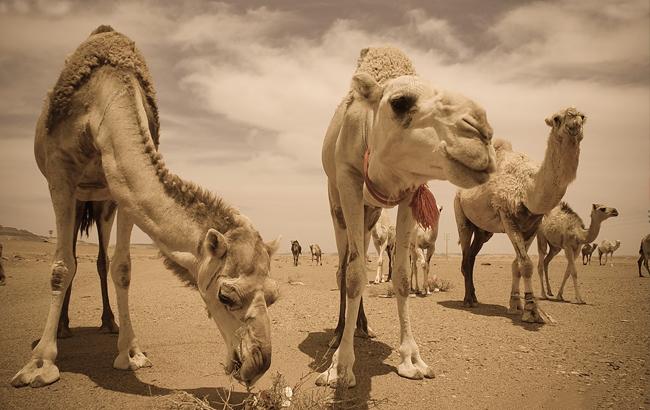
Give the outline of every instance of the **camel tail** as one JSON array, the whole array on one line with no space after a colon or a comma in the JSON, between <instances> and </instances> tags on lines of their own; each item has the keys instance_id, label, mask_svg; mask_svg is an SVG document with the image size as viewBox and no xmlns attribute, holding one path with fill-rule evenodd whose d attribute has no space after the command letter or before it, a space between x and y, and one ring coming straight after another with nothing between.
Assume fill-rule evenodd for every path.
<instances>
[{"instance_id":1,"label":"camel tail","mask_svg":"<svg viewBox=\"0 0 650 410\"><path fill-rule=\"evenodd\" d=\"M80 217L81 219L79 225L79 233L87 236L89 235L89 231L92 226L96 221L97 216L94 213L93 209L92 202L88 201L83 203L82 211Z\"/></svg>"}]
</instances>

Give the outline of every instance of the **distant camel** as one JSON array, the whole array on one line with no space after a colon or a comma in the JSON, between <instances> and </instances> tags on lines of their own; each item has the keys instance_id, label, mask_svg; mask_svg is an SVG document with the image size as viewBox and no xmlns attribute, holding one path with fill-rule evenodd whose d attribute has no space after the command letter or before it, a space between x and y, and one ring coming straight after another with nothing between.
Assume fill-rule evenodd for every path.
<instances>
[{"instance_id":1,"label":"distant camel","mask_svg":"<svg viewBox=\"0 0 650 410\"><path fill-rule=\"evenodd\" d=\"M583 265L585 265L590 264L592 255L593 253L597 248L597 244L590 244L588 243L583 245L582 250Z\"/></svg>"},{"instance_id":2,"label":"distant camel","mask_svg":"<svg viewBox=\"0 0 650 410\"><path fill-rule=\"evenodd\" d=\"M417 226L411 239L411 243L409 248L411 260L411 289L415 289L415 292L419 292L418 277L418 267L420 264L420 256L418 251L423 251L423 284L422 295L429 295L432 291L429 286L428 276L430 268L430 261L435 251L435 244L438 234L438 224L430 229L425 230ZM441 205L438 209L440 214L443 208ZM413 288L413 277L415 277L415 288Z\"/></svg>"},{"instance_id":3,"label":"distant camel","mask_svg":"<svg viewBox=\"0 0 650 410\"><path fill-rule=\"evenodd\" d=\"M613 267L613 253L619 248L621 244L620 239L613 242L608 240L603 240L598 247L599 257L599 265L603 265L602 260L603 253L605 256L605 261L604 263L606 266L608 258L608 253L610 256L610 261Z\"/></svg>"},{"instance_id":4,"label":"distant camel","mask_svg":"<svg viewBox=\"0 0 650 410\"><path fill-rule=\"evenodd\" d=\"M0 242L0 286L4 286L6 284L6 280L4 270L2 263L2 256L3 250L3 246Z\"/></svg>"},{"instance_id":5,"label":"distant camel","mask_svg":"<svg viewBox=\"0 0 650 410\"><path fill-rule=\"evenodd\" d=\"M378 255L376 276L374 282L376 284L383 282L383 256L385 250L388 257L388 276L386 281L390 281L392 275L393 257L392 259L395 242L395 228L386 210L382 210L381 214L377 222L371 230L371 234L374 246Z\"/></svg>"},{"instance_id":6,"label":"distant camel","mask_svg":"<svg viewBox=\"0 0 650 410\"><path fill-rule=\"evenodd\" d=\"M298 241L297 240L293 240L292 242L291 240L291 251L293 255L293 258L294 266L298 266L298 262L299 256L301 253L301 247Z\"/></svg>"},{"instance_id":7,"label":"distant camel","mask_svg":"<svg viewBox=\"0 0 650 410\"><path fill-rule=\"evenodd\" d=\"M650 269L648 265L648 261L650 258L650 233L642 239L639 251L640 255L637 263L638 265L639 277L643 277L641 270L641 265L643 264L650 275ZM1 265L0 268L1 270Z\"/></svg>"},{"instance_id":8,"label":"distant camel","mask_svg":"<svg viewBox=\"0 0 650 410\"><path fill-rule=\"evenodd\" d=\"M312 262L313 264L314 260L315 258L317 266L318 264L322 265L322 252L320 246L317 244L310 244L309 246L311 252Z\"/></svg>"}]
</instances>

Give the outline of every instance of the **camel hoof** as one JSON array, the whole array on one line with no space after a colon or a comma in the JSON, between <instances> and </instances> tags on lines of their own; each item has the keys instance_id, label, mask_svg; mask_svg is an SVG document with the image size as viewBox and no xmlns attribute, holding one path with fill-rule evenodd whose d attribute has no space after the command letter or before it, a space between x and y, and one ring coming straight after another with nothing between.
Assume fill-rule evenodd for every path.
<instances>
[{"instance_id":1,"label":"camel hoof","mask_svg":"<svg viewBox=\"0 0 650 410\"><path fill-rule=\"evenodd\" d=\"M63 339L72 337L73 334L68 326L62 326L60 324L57 330L57 338L59 339Z\"/></svg>"},{"instance_id":2,"label":"camel hoof","mask_svg":"<svg viewBox=\"0 0 650 410\"><path fill-rule=\"evenodd\" d=\"M340 379L338 376L338 372L331 366L329 369L319 375L315 381L316 385L321 386L328 386L332 388L344 387L351 388L356 386L356 379L354 375L351 371L347 372L347 379Z\"/></svg>"},{"instance_id":3,"label":"camel hoof","mask_svg":"<svg viewBox=\"0 0 650 410\"><path fill-rule=\"evenodd\" d=\"M562 294L558 294L556 297L557 302L558 301L562 301L563 302L565 301Z\"/></svg>"},{"instance_id":4,"label":"camel hoof","mask_svg":"<svg viewBox=\"0 0 650 410\"><path fill-rule=\"evenodd\" d=\"M11 383L13 387L20 387L28 385L35 388L45 386L53 383L60 379L60 374L56 365L51 360L33 359L26 365L12 378Z\"/></svg>"},{"instance_id":5,"label":"camel hoof","mask_svg":"<svg viewBox=\"0 0 650 410\"><path fill-rule=\"evenodd\" d=\"M115 320L111 320L110 322L103 321L102 325L100 326L99 330L101 333L114 334L119 334L119 329L118 325L113 321Z\"/></svg>"},{"instance_id":6,"label":"camel hoof","mask_svg":"<svg viewBox=\"0 0 650 410\"><path fill-rule=\"evenodd\" d=\"M411 364L409 365L404 365L400 364L397 369L399 375L405 378L415 380L420 380L424 378L424 374L416 367Z\"/></svg>"},{"instance_id":7,"label":"camel hoof","mask_svg":"<svg viewBox=\"0 0 650 410\"><path fill-rule=\"evenodd\" d=\"M583 305L587 304L586 303L584 300L580 299L578 299L577 301L576 299L576 304Z\"/></svg>"},{"instance_id":8,"label":"camel hoof","mask_svg":"<svg viewBox=\"0 0 650 410\"><path fill-rule=\"evenodd\" d=\"M356 328L355 331L355 337L365 338L368 339L377 337L376 336L376 334L369 326L366 331L360 328ZM330 347L334 347L335 346L330 346Z\"/></svg>"},{"instance_id":9,"label":"camel hoof","mask_svg":"<svg viewBox=\"0 0 650 410\"><path fill-rule=\"evenodd\" d=\"M478 306L478 302L477 302L470 300L464 300L463 303L463 307L469 308L473 308L477 306Z\"/></svg>"},{"instance_id":10,"label":"camel hoof","mask_svg":"<svg viewBox=\"0 0 650 410\"><path fill-rule=\"evenodd\" d=\"M127 352L123 354L121 352L116 358L113 365L114 368L122 370L130 370L134 371L141 368L148 367L152 367L152 362L141 352L137 352L131 357Z\"/></svg>"}]
</instances>

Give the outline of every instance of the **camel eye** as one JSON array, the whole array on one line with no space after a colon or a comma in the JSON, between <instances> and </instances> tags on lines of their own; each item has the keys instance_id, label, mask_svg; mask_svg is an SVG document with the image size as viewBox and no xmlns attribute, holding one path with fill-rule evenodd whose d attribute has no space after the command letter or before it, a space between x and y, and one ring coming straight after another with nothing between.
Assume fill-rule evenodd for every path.
<instances>
[{"instance_id":1,"label":"camel eye","mask_svg":"<svg viewBox=\"0 0 650 410\"><path fill-rule=\"evenodd\" d=\"M230 306L234 304L234 300L229 297L225 295L220 291L219 290L218 297L219 301L223 304L227 306Z\"/></svg>"}]
</instances>

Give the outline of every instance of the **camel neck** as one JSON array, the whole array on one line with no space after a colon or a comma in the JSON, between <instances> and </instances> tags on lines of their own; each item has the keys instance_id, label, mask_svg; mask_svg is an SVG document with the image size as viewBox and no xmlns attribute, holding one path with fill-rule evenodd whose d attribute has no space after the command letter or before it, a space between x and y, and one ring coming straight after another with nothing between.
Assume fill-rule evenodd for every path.
<instances>
[{"instance_id":1,"label":"camel neck","mask_svg":"<svg viewBox=\"0 0 650 410\"><path fill-rule=\"evenodd\" d=\"M599 233L602 222L602 219L596 218L592 215L590 224L588 228L584 230L583 234L583 238L581 239L583 243L590 243L594 241L597 237Z\"/></svg>"},{"instance_id":2,"label":"camel neck","mask_svg":"<svg viewBox=\"0 0 650 410\"><path fill-rule=\"evenodd\" d=\"M366 179L371 181L374 190L378 191L385 197L398 202L400 198L405 199L410 196L409 193L413 192L420 185L426 182L426 178L418 183L409 182L414 178L410 178L410 173L401 171L395 168L388 162L383 159L380 152L368 153L368 166Z\"/></svg>"},{"instance_id":3,"label":"camel neck","mask_svg":"<svg viewBox=\"0 0 650 410\"><path fill-rule=\"evenodd\" d=\"M117 200L120 211L125 211L142 230L149 235L165 254L178 251L196 254L203 232L193 215L168 193L169 189L159 175L160 167L164 168L160 154L156 153L147 125L146 116L138 86L127 86L124 92L107 105L96 134L96 143L101 153L102 163L112 196ZM181 179L166 171L165 178L172 184L182 184Z\"/></svg>"},{"instance_id":4,"label":"camel neck","mask_svg":"<svg viewBox=\"0 0 650 410\"><path fill-rule=\"evenodd\" d=\"M543 214L547 213L555 207L560 201L566 192L567 187L576 177L580 151L579 143L568 137L560 138L552 133L549 137L544 159L541 165L533 177L532 181L527 190L527 201L526 206L533 214Z\"/></svg>"}]
</instances>

